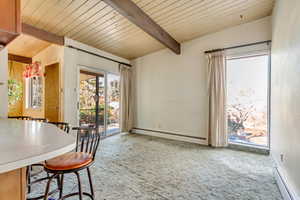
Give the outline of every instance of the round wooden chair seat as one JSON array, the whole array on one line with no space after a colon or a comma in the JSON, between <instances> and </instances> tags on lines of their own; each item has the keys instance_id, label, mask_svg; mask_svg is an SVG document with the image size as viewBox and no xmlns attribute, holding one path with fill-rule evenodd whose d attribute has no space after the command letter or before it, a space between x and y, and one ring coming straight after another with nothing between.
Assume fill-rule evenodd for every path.
<instances>
[{"instance_id":1,"label":"round wooden chair seat","mask_svg":"<svg viewBox=\"0 0 300 200\"><path fill-rule=\"evenodd\" d=\"M82 152L70 152L65 154L49 160L45 161L45 168L52 170L71 170L80 168L89 164L92 162L92 155L88 153Z\"/></svg>"}]
</instances>

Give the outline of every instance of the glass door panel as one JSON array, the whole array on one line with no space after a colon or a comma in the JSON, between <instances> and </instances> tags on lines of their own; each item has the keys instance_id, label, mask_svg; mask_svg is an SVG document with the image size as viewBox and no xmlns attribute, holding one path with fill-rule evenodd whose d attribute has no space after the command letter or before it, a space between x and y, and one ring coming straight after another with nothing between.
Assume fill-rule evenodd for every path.
<instances>
[{"instance_id":1,"label":"glass door panel","mask_svg":"<svg viewBox=\"0 0 300 200\"><path fill-rule=\"evenodd\" d=\"M113 74L108 73L107 76L107 109L106 113L107 125L107 135L115 134L116 133L120 132L120 123L119 125L120 117L119 115L120 111L120 76Z\"/></svg>"},{"instance_id":2,"label":"glass door panel","mask_svg":"<svg viewBox=\"0 0 300 200\"><path fill-rule=\"evenodd\" d=\"M229 138L229 142L268 147L269 143L268 119L269 97L268 87L269 81L269 55L260 55L262 56L246 57L227 60L227 129Z\"/></svg>"},{"instance_id":3,"label":"glass door panel","mask_svg":"<svg viewBox=\"0 0 300 200\"><path fill-rule=\"evenodd\" d=\"M80 71L80 86L79 109L79 125L86 127L94 127L98 128L102 136L106 136L121 132L120 131L119 118L120 106L120 78L118 75L107 73L106 75L84 71Z\"/></svg>"},{"instance_id":4,"label":"glass door panel","mask_svg":"<svg viewBox=\"0 0 300 200\"><path fill-rule=\"evenodd\" d=\"M105 135L105 77L103 76L98 76L98 106L97 113L98 111L97 122L99 123L97 123L99 131L102 134L100 135Z\"/></svg>"},{"instance_id":5,"label":"glass door panel","mask_svg":"<svg viewBox=\"0 0 300 200\"><path fill-rule=\"evenodd\" d=\"M96 125L96 109L97 105L95 100L96 92L96 76L94 75L84 73L80 73L80 85L79 106L79 124L80 126L91 127L95 127Z\"/></svg>"}]
</instances>

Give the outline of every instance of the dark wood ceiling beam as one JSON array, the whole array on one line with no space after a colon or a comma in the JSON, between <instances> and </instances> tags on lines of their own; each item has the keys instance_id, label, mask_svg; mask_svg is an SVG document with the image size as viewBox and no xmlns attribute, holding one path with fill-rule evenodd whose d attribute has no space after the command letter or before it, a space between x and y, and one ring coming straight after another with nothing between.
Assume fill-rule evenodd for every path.
<instances>
[{"instance_id":1,"label":"dark wood ceiling beam","mask_svg":"<svg viewBox=\"0 0 300 200\"><path fill-rule=\"evenodd\" d=\"M64 38L63 36L59 36L55 34L49 32L35 27L28 24L22 23L22 33L29 35L41 40L47 41L47 42L56 44L60 45L64 45Z\"/></svg>"},{"instance_id":2,"label":"dark wood ceiling beam","mask_svg":"<svg viewBox=\"0 0 300 200\"><path fill-rule=\"evenodd\" d=\"M176 40L153 20L140 8L133 2L130 0L102 0L105 2L130 21L139 27L144 31L150 35L177 54L180 54L181 50L180 45Z\"/></svg>"},{"instance_id":3,"label":"dark wood ceiling beam","mask_svg":"<svg viewBox=\"0 0 300 200\"><path fill-rule=\"evenodd\" d=\"M31 64L32 62L32 58L28 57L21 56L13 54L8 54L8 60L18 62L27 64Z\"/></svg>"}]
</instances>

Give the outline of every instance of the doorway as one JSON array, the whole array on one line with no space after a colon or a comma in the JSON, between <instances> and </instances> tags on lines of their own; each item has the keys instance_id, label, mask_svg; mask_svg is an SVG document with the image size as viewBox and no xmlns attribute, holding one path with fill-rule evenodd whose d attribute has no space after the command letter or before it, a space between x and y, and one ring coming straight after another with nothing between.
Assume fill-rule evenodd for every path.
<instances>
[{"instance_id":1,"label":"doorway","mask_svg":"<svg viewBox=\"0 0 300 200\"><path fill-rule=\"evenodd\" d=\"M227 112L227 128L229 143L248 145L255 147L269 148L269 96L270 62L269 64L270 56L268 53L259 55L244 57L231 58L226 60L227 98L226 108Z\"/></svg>"},{"instance_id":2,"label":"doorway","mask_svg":"<svg viewBox=\"0 0 300 200\"><path fill-rule=\"evenodd\" d=\"M55 63L50 65L45 66L45 118L49 120L51 122L58 122L60 119L60 94L59 90L60 86L59 82L59 63Z\"/></svg>"},{"instance_id":3,"label":"doorway","mask_svg":"<svg viewBox=\"0 0 300 200\"><path fill-rule=\"evenodd\" d=\"M97 73L84 70L80 70L80 81L79 102L78 106L79 112L79 125L85 127L95 127L98 129L102 136L107 136L115 134L120 132L119 123L119 100L120 96L119 83L120 80L118 75L113 74L105 72L97 72Z\"/></svg>"}]
</instances>

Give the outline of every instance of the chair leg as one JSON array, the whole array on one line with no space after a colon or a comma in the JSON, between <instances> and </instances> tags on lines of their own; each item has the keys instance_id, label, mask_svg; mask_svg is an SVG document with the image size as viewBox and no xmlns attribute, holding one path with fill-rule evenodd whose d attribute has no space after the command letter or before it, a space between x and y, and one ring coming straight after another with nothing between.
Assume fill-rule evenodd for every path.
<instances>
[{"instance_id":1,"label":"chair leg","mask_svg":"<svg viewBox=\"0 0 300 200\"><path fill-rule=\"evenodd\" d=\"M79 173L76 171L77 172L73 172L76 174L78 182L79 195L79 199L82 200L82 195L83 197L82 191L81 182Z\"/></svg>"},{"instance_id":2,"label":"chair leg","mask_svg":"<svg viewBox=\"0 0 300 200\"><path fill-rule=\"evenodd\" d=\"M27 170L26 168L27 172L27 175L26 173L27 177L27 183L28 193L32 192L31 191L31 184L30 186L31 182L31 166L27 166Z\"/></svg>"},{"instance_id":3,"label":"chair leg","mask_svg":"<svg viewBox=\"0 0 300 200\"><path fill-rule=\"evenodd\" d=\"M63 194L63 190L64 178L64 174L62 174L61 177L60 183L60 187L59 198L61 198Z\"/></svg>"},{"instance_id":4,"label":"chair leg","mask_svg":"<svg viewBox=\"0 0 300 200\"><path fill-rule=\"evenodd\" d=\"M91 194L93 197L94 200L94 192L92 180L90 170L88 166L87 169L88 177L89 181Z\"/></svg>"},{"instance_id":5,"label":"chair leg","mask_svg":"<svg viewBox=\"0 0 300 200\"><path fill-rule=\"evenodd\" d=\"M61 188L61 183L60 176L58 173L58 176L56 178L57 183L57 187L60 192Z\"/></svg>"},{"instance_id":6,"label":"chair leg","mask_svg":"<svg viewBox=\"0 0 300 200\"><path fill-rule=\"evenodd\" d=\"M48 181L46 187L44 198L44 200L48 200L49 191L51 183L51 181L59 174L55 174L51 176Z\"/></svg>"}]
</instances>

